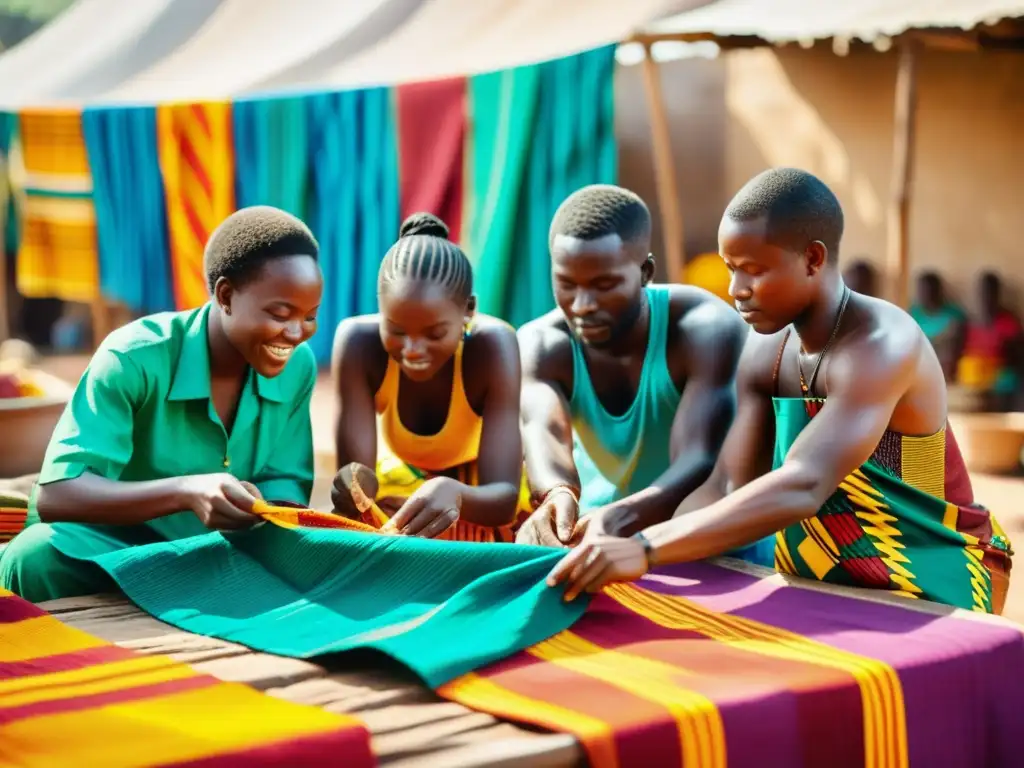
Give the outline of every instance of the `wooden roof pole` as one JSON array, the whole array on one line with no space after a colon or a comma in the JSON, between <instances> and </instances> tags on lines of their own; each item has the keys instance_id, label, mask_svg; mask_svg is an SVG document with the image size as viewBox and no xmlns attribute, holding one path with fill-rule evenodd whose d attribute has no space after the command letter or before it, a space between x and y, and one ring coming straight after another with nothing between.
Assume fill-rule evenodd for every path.
<instances>
[{"instance_id":1,"label":"wooden roof pole","mask_svg":"<svg viewBox=\"0 0 1024 768\"><path fill-rule=\"evenodd\" d=\"M900 42L899 64L896 78L891 189L891 196L888 214L887 251L887 272L891 287L890 295L894 303L906 309L909 305L910 261L909 235L916 128L917 86L917 41L909 36Z\"/></svg>"},{"instance_id":2,"label":"wooden roof pole","mask_svg":"<svg viewBox=\"0 0 1024 768\"><path fill-rule=\"evenodd\" d=\"M662 229L664 251L667 265L667 282L678 282L682 280L685 258L683 225L671 141L670 127L661 84L659 68L651 54L651 43L644 40L643 74L651 128L655 176Z\"/></svg>"}]
</instances>

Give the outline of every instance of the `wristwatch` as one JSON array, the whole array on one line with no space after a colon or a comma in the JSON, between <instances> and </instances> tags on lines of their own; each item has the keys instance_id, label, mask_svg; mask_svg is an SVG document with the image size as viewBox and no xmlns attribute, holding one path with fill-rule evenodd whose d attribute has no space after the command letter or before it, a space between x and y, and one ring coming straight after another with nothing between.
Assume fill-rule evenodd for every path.
<instances>
[{"instance_id":1,"label":"wristwatch","mask_svg":"<svg viewBox=\"0 0 1024 768\"><path fill-rule=\"evenodd\" d=\"M654 547L641 530L631 536L640 543L643 547L646 560L649 568L655 566L654 553Z\"/></svg>"}]
</instances>

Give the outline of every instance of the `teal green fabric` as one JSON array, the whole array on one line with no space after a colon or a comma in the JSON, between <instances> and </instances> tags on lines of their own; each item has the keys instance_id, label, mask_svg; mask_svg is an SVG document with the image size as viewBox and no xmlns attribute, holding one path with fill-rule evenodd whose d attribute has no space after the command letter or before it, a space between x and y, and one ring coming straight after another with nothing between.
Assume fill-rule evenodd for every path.
<instances>
[{"instance_id":1,"label":"teal green fabric","mask_svg":"<svg viewBox=\"0 0 1024 768\"><path fill-rule=\"evenodd\" d=\"M306 217L309 192L308 107L304 96L286 98L251 98L238 100L231 106L235 154L235 189L237 206L270 205L285 210L302 219Z\"/></svg>"},{"instance_id":2,"label":"teal green fabric","mask_svg":"<svg viewBox=\"0 0 1024 768\"><path fill-rule=\"evenodd\" d=\"M52 435L38 480L41 485L79 477L86 471L113 480L141 481L224 471L256 485L266 499L308 505L314 471L310 402L316 379L316 365L309 347L299 345L281 374L269 380L251 371L243 387L230 436L211 405L207 326L210 304L195 310L149 316L133 322L110 334L94 355ZM29 569L45 570L54 558L47 550L46 536L38 531L37 486L31 494L28 527L14 539L0 561L5 588L12 589L16 575ZM193 513L183 511L136 526L168 540L191 537L208 532ZM114 528L106 535L99 526L81 525L75 527L83 541L136 536L133 526ZM35 600L64 596L61 584L41 585L58 593L22 595Z\"/></svg>"},{"instance_id":3,"label":"teal green fabric","mask_svg":"<svg viewBox=\"0 0 1024 768\"><path fill-rule=\"evenodd\" d=\"M346 317L377 312L376 282L379 266L384 255L397 238L400 222L398 157L390 88L373 88L364 90L314 94L305 97L309 130L307 146L314 187L314 202L308 211L307 222L319 240L324 281L324 293L319 315L319 331L309 342L320 364L329 363L334 329Z\"/></svg>"},{"instance_id":4,"label":"teal green fabric","mask_svg":"<svg viewBox=\"0 0 1024 768\"><path fill-rule=\"evenodd\" d=\"M5 194L0 194L0 206L3 206L3 211L0 215L0 220L3 224L3 230L0 234L3 238L2 245L7 253L13 254L18 250L19 232L17 212L14 196L10 192L10 178L6 176L0 180L0 186L5 190ZM6 174L7 162L7 157L17 132L17 115L13 113L0 111L0 167Z\"/></svg>"},{"instance_id":5,"label":"teal green fabric","mask_svg":"<svg viewBox=\"0 0 1024 768\"><path fill-rule=\"evenodd\" d=\"M468 211L470 227L466 250L474 265L476 291L481 311L501 317L517 327L553 308L548 237L551 219L559 204L576 189L591 183L615 183L617 176L617 149L614 126L614 46L609 46L542 64L471 77L469 83L472 140Z\"/></svg>"},{"instance_id":6,"label":"teal green fabric","mask_svg":"<svg viewBox=\"0 0 1024 768\"><path fill-rule=\"evenodd\" d=\"M30 515L31 524L5 547L0 549L0 586L33 602L41 602L59 598L92 595L117 591L117 586L103 570L94 564L67 557L55 549L52 543L53 529L51 525L38 522L38 516Z\"/></svg>"},{"instance_id":7,"label":"teal green fabric","mask_svg":"<svg viewBox=\"0 0 1024 768\"><path fill-rule=\"evenodd\" d=\"M547 588L543 578L565 552L551 548L439 541L320 529L286 529L270 524L243 533L211 533L177 541L161 541L154 530L135 529L131 542L114 533L105 538L73 524L55 524L53 543L64 555L97 563L113 577L130 599L156 618L188 631L219 638L278 655L305 658L357 648L377 648L414 670L430 688L543 640L570 626L584 612L588 599L564 602L561 589Z\"/></svg>"},{"instance_id":8,"label":"teal green fabric","mask_svg":"<svg viewBox=\"0 0 1024 768\"><path fill-rule=\"evenodd\" d=\"M650 309L650 326L647 347L635 399L627 411L620 415L611 415L600 402L591 380L581 342L572 337L573 365L573 389L570 404L574 435L574 456L581 483L580 508L585 513L649 487L669 467L671 427L682 396L668 371L666 358L671 288L666 285L652 285L645 288Z\"/></svg>"},{"instance_id":9,"label":"teal green fabric","mask_svg":"<svg viewBox=\"0 0 1024 768\"><path fill-rule=\"evenodd\" d=\"M928 312L920 304L911 305L910 312L911 316L918 324L928 339L933 340L945 333L956 323L966 321L966 316L962 309L954 304L947 302L935 312Z\"/></svg>"}]
</instances>

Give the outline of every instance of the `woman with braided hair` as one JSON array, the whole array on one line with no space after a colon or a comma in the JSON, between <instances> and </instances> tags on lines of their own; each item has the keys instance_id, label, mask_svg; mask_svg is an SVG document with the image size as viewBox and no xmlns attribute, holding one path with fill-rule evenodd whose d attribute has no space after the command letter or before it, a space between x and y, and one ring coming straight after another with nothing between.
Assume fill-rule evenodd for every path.
<instances>
[{"instance_id":1,"label":"woman with braided hair","mask_svg":"<svg viewBox=\"0 0 1024 768\"><path fill-rule=\"evenodd\" d=\"M372 521L369 512L390 517L384 528L407 535L477 541L511 541L520 516L528 510L528 496L521 483L523 460L519 427L520 363L515 331L501 320L476 313L470 261L459 247L448 239L448 227L433 215L422 213L411 215L402 225L399 238L383 258L378 277L379 314L345 319L336 330L332 362L338 413L335 431L338 467L332 497L335 513Z\"/></svg>"}]
</instances>

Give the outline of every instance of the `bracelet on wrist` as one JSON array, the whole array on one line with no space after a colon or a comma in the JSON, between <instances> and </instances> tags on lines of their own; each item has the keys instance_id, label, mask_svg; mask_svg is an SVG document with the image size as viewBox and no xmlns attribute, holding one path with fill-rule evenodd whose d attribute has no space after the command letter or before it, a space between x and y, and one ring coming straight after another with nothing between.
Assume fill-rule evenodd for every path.
<instances>
[{"instance_id":1,"label":"bracelet on wrist","mask_svg":"<svg viewBox=\"0 0 1024 768\"><path fill-rule=\"evenodd\" d=\"M558 493L563 492L569 494L578 505L579 501L579 492L572 487L571 486L562 484L554 487L545 492L538 505L546 502Z\"/></svg>"},{"instance_id":2,"label":"bracelet on wrist","mask_svg":"<svg viewBox=\"0 0 1024 768\"><path fill-rule=\"evenodd\" d=\"M648 567L652 567L655 565L654 548L649 539L644 534L641 530L636 533L631 537L639 542L640 542L643 547L645 557Z\"/></svg>"}]
</instances>

